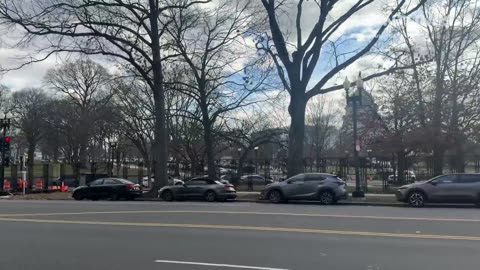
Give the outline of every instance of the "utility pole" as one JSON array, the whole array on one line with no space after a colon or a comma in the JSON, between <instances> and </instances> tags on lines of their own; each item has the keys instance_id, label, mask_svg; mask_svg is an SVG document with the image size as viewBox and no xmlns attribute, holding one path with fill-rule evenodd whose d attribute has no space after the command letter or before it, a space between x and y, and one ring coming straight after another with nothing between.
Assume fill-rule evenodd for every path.
<instances>
[{"instance_id":1,"label":"utility pole","mask_svg":"<svg viewBox=\"0 0 480 270\"><path fill-rule=\"evenodd\" d=\"M354 154L355 176L355 190L352 194L352 197L360 197L360 198L365 196L364 192L360 189L360 173L359 169L360 163L359 156L358 152L360 151L360 146L358 141L357 132L357 106L361 104L362 100L363 82L361 76L360 72L358 78L356 82L357 91L353 93L349 92L351 84L347 77L344 82L344 88L346 92L347 103L351 103L352 105L353 134L353 150Z\"/></svg>"}]
</instances>

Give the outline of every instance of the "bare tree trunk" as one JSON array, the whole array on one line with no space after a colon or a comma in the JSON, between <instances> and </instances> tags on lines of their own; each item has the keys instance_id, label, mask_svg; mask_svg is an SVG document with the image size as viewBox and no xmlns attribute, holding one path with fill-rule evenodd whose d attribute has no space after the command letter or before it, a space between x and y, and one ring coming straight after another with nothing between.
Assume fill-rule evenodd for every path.
<instances>
[{"instance_id":1,"label":"bare tree trunk","mask_svg":"<svg viewBox=\"0 0 480 270\"><path fill-rule=\"evenodd\" d=\"M154 185L151 191L155 196L160 187L167 185L168 179L168 170L167 166L168 158L168 133L166 129L165 93L164 92L162 68L161 57L160 53L159 30L158 22L159 12L157 4L159 2L154 0L149 0L151 33L152 53L153 91L155 111L155 123L154 128L155 140L153 144L153 154L155 177Z\"/></svg>"},{"instance_id":2,"label":"bare tree trunk","mask_svg":"<svg viewBox=\"0 0 480 270\"><path fill-rule=\"evenodd\" d=\"M213 177L213 179L216 175L215 164L215 158L213 140L212 135L211 128L209 124L208 124L204 126L204 138L206 146L207 166L207 173L209 177Z\"/></svg>"},{"instance_id":3,"label":"bare tree trunk","mask_svg":"<svg viewBox=\"0 0 480 270\"><path fill-rule=\"evenodd\" d=\"M397 179L398 183L402 185L404 184L406 179L405 180L406 162L405 153L403 150L396 152L397 157L398 171L397 175Z\"/></svg>"},{"instance_id":4,"label":"bare tree trunk","mask_svg":"<svg viewBox=\"0 0 480 270\"><path fill-rule=\"evenodd\" d=\"M178 176L176 177L180 176L180 160L181 159L177 158L175 159L175 163L174 176Z\"/></svg>"},{"instance_id":5,"label":"bare tree trunk","mask_svg":"<svg viewBox=\"0 0 480 270\"><path fill-rule=\"evenodd\" d=\"M464 173L465 171L465 154L463 148L463 141L461 140L457 140L455 146L455 167L456 173Z\"/></svg>"},{"instance_id":6,"label":"bare tree trunk","mask_svg":"<svg viewBox=\"0 0 480 270\"><path fill-rule=\"evenodd\" d=\"M288 142L288 151L287 172L287 176L290 177L303 172L304 168L303 160L304 152L304 148L305 120L306 101L302 98L291 96L291 99L289 107L289 112L291 119Z\"/></svg>"},{"instance_id":7,"label":"bare tree trunk","mask_svg":"<svg viewBox=\"0 0 480 270\"><path fill-rule=\"evenodd\" d=\"M28 185L31 189L33 185L33 180L34 172L33 168L34 162L35 144L29 144L27 152L28 161L27 165L28 171L27 169L28 174L27 177Z\"/></svg>"}]
</instances>

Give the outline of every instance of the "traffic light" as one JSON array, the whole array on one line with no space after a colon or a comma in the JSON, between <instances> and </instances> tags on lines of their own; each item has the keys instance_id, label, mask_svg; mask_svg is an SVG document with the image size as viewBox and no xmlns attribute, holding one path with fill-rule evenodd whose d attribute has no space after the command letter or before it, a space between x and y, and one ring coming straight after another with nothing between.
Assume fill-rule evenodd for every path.
<instances>
[{"instance_id":1,"label":"traffic light","mask_svg":"<svg viewBox=\"0 0 480 270\"><path fill-rule=\"evenodd\" d=\"M2 152L9 152L10 150L11 137L7 136L6 137L2 137L0 143L0 147Z\"/></svg>"},{"instance_id":2,"label":"traffic light","mask_svg":"<svg viewBox=\"0 0 480 270\"><path fill-rule=\"evenodd\" d=\"M11 137L8 136L4 138L4 151L6 152L10 151L10 147Z\"/></svg>"}]
</instances>

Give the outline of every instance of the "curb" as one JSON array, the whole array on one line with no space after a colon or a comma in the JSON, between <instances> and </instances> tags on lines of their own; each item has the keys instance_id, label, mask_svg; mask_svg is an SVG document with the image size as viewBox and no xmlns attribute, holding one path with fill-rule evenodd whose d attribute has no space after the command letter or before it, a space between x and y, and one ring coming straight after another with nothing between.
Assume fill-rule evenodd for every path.
<instances>
[{"instance_id":1,"label":"curb","mask_svg":"<svg viewBox=\"0 0 480 270\"><path fill-rule=\"evenodd\" d=\"M346 205L369 206L383 206L402 207L407 206L406 204L394 202L374 202L360 201L356 202L350 201L342 201L337 204L338 205ZM267 200L253 199L249 199L245 198L245 199L240 198L240 199L231 200L226 202L247 202L251 203L270 204L274 204ZM305 205L320 205L320 203L316 201L294 201L290 203L292 204ZM138 198L134 201L156 201L161 202L164 200L157 198Z\"/></svg>"}]
</instances>

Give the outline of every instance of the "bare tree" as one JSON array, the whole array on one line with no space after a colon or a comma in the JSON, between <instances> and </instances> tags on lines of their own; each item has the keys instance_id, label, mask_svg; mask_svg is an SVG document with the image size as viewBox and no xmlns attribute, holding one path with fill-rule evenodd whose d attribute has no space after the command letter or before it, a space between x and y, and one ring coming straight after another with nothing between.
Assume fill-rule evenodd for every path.
<instances>
[{"instance_id":1,"label":"bare tree","mask_svg":"<svg viewBox=\"0 0 480 270\"><path fill-rule=\"evenodd\" d=\"M6 112L4 111L9 108L9 104L8 104L10 96L10 89L7 87L3 85L0 85L0 111Z\"/></svg>"},{"instance_id":2,"label":"bare tree","mask_svg":"<svg viewBox=\"0 0 480 270\"><path fill-rule=\"evenodd\" d=\"M77 163L85 164L87 160L87 149L94 133L94 128L98 125L100 120L105 116L102 112L110 101L112 96L110 81L111 77L104 67L90 60L81 60L64 64L56 68L49 70L45 78L46 83L55 91L62 94L62 97L69 102L74 110L75 123L78 127L76 136L79 144Z\"/></svg>"},{"instance_id":3,"label":"bare tree","mask_svg":"<svg viewBox=\"0 0 480 270\"><path fill-rule=\"evenodd\" d=\"M251 111L251 116L244 118L231 118L226 121L223 131L219 132L219 135L227 141L231 143L234 148L239 150L239 156L237 174L242 176L244 161L255 148L269 143L276 144L282 144L285 132L284 128L273 125L269 119L268 115L265 114L258 110Z\"/></svg>"},{"instance_id":4,"label":"bare tree","mask_svg":"<svg viewBox=\"0 0 480 270\"><path fill-rule=\"evenodd\" d=\"M336 134L337 126L340 119L338 117L339 113L335 110L336 106L333 102L321 97L313 100L307 105L306 124L307 128L306 137L307 155L314 158L317 171L320 171L321 159L329 147L333 146L333 140Z\"/></svg>"},{"instance_id":5,"label":"bare tree","mask_svg":"<svg viewBox=\"0 0 480 270\"><path fill-rule=\"evenodd\" d=\"M167 146L167 134L165 118L165 98L162 68L163 61L161 44L160 40L165 32L165 27L171 22L165 15L172 9L183 9L197 3L204 3L209 1L170 0L164 1L148 0L119 0L115 1L105 0L61 0L29 1L25 0L13 1L0 1L0 20L3 25L8 25L17 31L23 31L23 37L15 46L38 45L37 50L38 54L32 57L30 51L24 62L17 69L27 64L41 61L58 52L69 52L112 57L130 65L145 81L153 93L155 108L155 129L154 158L156 162L156 178L154 192L161 186L167 184L167 161L168 157Z\"/></svg>"},{"instance_id":6,"label":"bare tree","mask_svg":"<svg viewBox=\"0 0 480 270\"><path fill-rule=\"evenodd\" d=\"M433 171L436 176L443 173L445 151L453 150L455 157L455 170L460 172L464 170L465 165L464 156L464 146L467 141L465 134L470 134L470 130L478 118L479 111L475 109L478 103L479 63L479 51L478 42L480 38L480 15L478 3L464 0L427 1L422 10L422 14L414 21L403 17L395 27L404 42L397 49L406 51L406 61L411 64L415 64L424 59L432 59L431 63L420 65L413 65L412 72L407 72L407 76L411 77L411 84L415 91L411 93L416 98L412 101L416 114L416 120L423 136L430 138L424 143L430 147L422 150L433 154ZM421 32L416 36L411 33L414 28Z\"/></svg>"},{"instance_id":7,"label":"bare tree","mask_svg":"<svg viewBox=\"0 0 480 270\"><path fill-rule=\"evenodd\" d=\"M42 89L28 88L13 93L11 99L11 111L13 114L13 126L19 130L19 135L23 137L27 143L27 158L29 166L34 164L34 155L40 141L43 137L45 132L45 127L44 122L46 107L49 100L45 92ZM33 174L29 171L28 179L32 184L33 178Z\"/></svg>"},{"instance_id":8,"label":"bare tree","mask_svg":"<svg viewBox=\"0 0 480 270\"><path fill-rule=\"evenodd\" d=\"M247 44L245 37L254 26L256 22L252 12L253 5L251 1L220 1L209 8L198 10L175 10L172 15L175 19L168 31L173 41L172 49L182 57L177 60L185 63L179 64L176 70L190 75L192 79L176 82L179 91L187 95L195 101L200 111L200 115L193 114L192 117L200 116L199 121L202 125L207 158L208 175L215 176L215 146L214 129L218 119L222 114L259 101L251 99L254 93L264 90L266 87L264 83L267 77L269 68L262 60L257 57L255 48Z\"/></svg>"},{"instance_id":9,"label":"bare tree","mask_svg":"<svg viewBox=\"0 0 480 270\"><path fill-rule=\"evenodd\" d=\"M152 95L144 81L138 78L129 79L131 78L120 81L116 86L117 92L114 98L115 107L117 108L120 114L121 122L119 126L125 137L129 139L139 152L147 169L147 175L149 179L151 175L152 157L152 144L154 140L154 103Z\"/></svg>"},{"instance_id":10,"label":"bare tree","mask_svg":"<svg viewBox=\"0 0 480 270\"><path fill-rule=\"evenodd\" d=\"M306 105L311 98L317 95L341 89L341 85L331 85L331 80L342 70L354 63L369 52L389 25L389 22L397 16L410 14L419 8L424 1L418 1L418 5L411 6L411 1L402 0L393 6L389 7L386 21L378 29L374 37L359 47L350 52L336 52L343 39L336 42L335 35L341 33L341 27L351 22L351 18L373 5L377 1L369 0L362 0L354 1L345 11L337 9L342 1L337 0L299 1L291 2L287 1L261 0L268 19L270 31L257 40L257 47L272 57L276 65L280 79L290 95L289 113L291 118L291 122L289 134L288 173L289 177L303 171L303 164L302 159L304 150L305 118ZM316 10L314 23L308 32L305 28L305 16L303 15L306 10L310 11ZM328 65L320 58L329 48L334 48L332 55L333 66ZM385 71L365 77L366 80L386 74L397 68L399 63L395 63ZM317 81L313 80L314 71L320 68L326 69L323 76ZM286 21L292 10L296 10L295 20L292 27ZM289 38L288 34L294 32L294 37Z\"/></svg>"}]
</instances>

